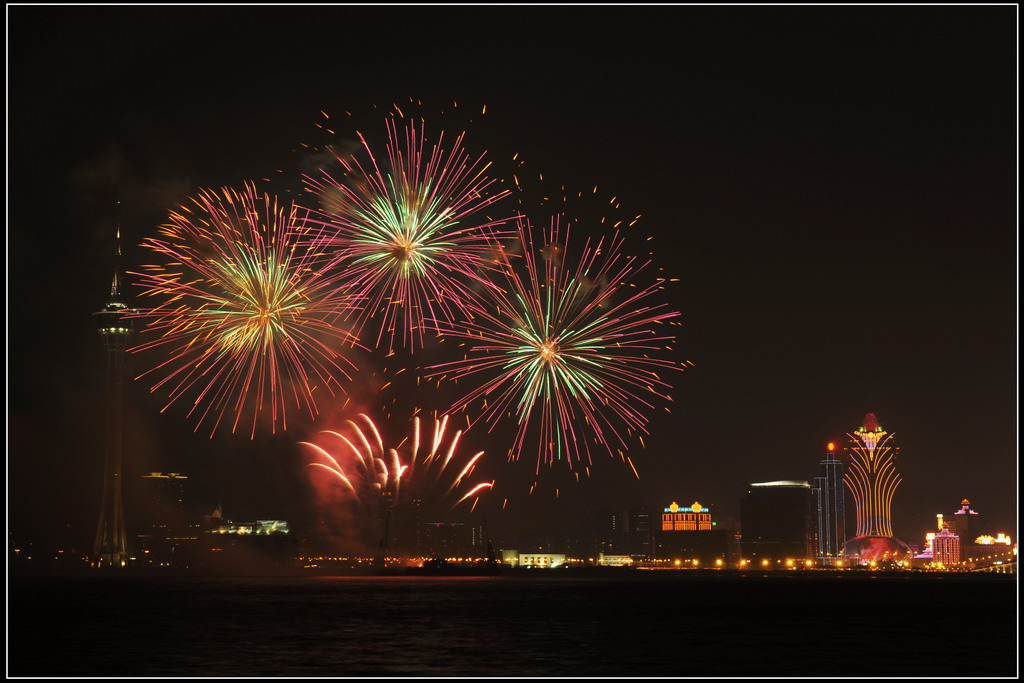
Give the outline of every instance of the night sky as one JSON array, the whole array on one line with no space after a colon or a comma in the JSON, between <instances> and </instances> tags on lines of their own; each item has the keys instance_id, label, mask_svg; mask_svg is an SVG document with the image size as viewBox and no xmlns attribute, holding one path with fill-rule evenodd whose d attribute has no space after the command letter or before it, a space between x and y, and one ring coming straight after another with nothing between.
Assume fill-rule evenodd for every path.
<instances>
[{"instance_id":1,"label":"night sky","mask_svg":"<svg viewBox=\"0 0 1024 683\"><path fill-rule=\"evenodd\" d=\"M92 537L101 487L103 355L93 316L109 292L116 198L130 268L151 259L137 245L200 187L240 186L247 179L280 192L297 185L327 111L339 140L383 130L383 108L417 99L432 131L474 111L465 146L494 160L497 176L516 154L550 183L598 195L580 210L584 216L618 196L622 216L643 216L627 234L627 252L654 259L650 269L678 279L663 295L682 314L674 358L694 365L673 377L671 412L654 411L645 445L630 450L641 479L619 460L595 452L591 478L571 483L564 467L534 473L533 457L506 463L502 437L469 432L470 449L488 451L496 491L480 506L497 537L569 530L602 508L699 502L734 518L747 483L778 479L813 480L828 440L842 441L872 411L901 446L893 528L908 543L919 543L938 512L952 513L967 496L989 530L1016 534L1017 429L1016 7L622 7L82 7L8 6L8 497L10 527L22 538ZM126 454L135 472L182 471L194 478L196 505L222 505L234 519L309 516L309 495L295 442L307 437L301 425L282 437L197 434L178 408L161 414L162 399L139 381L128 388ZM390 396L395 416L410 414L401 397ZM595 223L580 223L580 233L608 234Z\"/></svg>"}]
</instances>

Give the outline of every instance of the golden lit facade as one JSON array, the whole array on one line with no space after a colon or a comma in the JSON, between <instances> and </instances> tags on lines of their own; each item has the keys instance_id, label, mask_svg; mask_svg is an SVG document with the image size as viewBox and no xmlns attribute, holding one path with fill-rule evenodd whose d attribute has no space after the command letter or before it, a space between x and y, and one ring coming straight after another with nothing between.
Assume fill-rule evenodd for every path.
<instances>
[{"instance_id":1,"label":"golden lit facade","mask_svg":"<svg viewBox=\"0 0 1024 683\"><path fill-rule=\"evenodd\" d=\"M695 502L689 507L681 507L675 502L663 510L661 531L687 531L712 530L714 526L710 508L702 506L699 502Z\"/></svg>"},{"instance_id":2,"label":"golden lit facade","mask_svg":"<svg viewBox=\"0 0 1024 683\"><path fill-rule=\"evenodd\" d=\"M847 449L848 463L844 476L844 481L854 500L856 509L856 537L872 536L892 537L891 507L894 494L902 480L895 468L895 459L900 449L891 442L893 435L883 430L874 414L870 413L865 416L863 425L851 435L850 445Z\"/></svg>"}]
</instances>

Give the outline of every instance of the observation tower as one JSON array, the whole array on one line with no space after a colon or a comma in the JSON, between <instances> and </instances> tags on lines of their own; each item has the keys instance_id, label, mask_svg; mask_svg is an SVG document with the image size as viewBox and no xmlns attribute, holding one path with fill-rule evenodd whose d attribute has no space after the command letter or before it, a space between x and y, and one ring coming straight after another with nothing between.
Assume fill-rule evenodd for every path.
<instances>
[{"instance_id":1,"label":"observation tower","mask_svg":"<svg viewBox=\"0 0 1024 683\"><path fill-rule=\"evenodd\" d=\"M846 557L858 558L862 561L883 560L903 560L909 557L910 551L907 545L893 536L891 517L891 506L894 493L902 480L895 468L895 458L900 449L892 442L893 435L884 430L873 413L868 413L864 418L862 426L852 434L846 451L848 462L843 481L851 493L855 503L857 527L856 536L846 543L843 553Z\"/></svg>"},{"instance_id":2,"label":"observation tower","mask_svg":"<svg viewBox=\"0 0 1024 683\"><path fill-rule=\"evenodd\" d=\"M125 565L128 555L122 489L122 464L123 390L126 349L133 331L132 322L124 316L129 310L122 290L125 278L123 269L119 226L116 233L114 271L109 297L104 307L93 315L97 316L99 333L107 354L107 366L104 401L104 454L105 460L102 501L93 550L93 564L97 567L120 567Z\"/></svg>"}]
</instances>

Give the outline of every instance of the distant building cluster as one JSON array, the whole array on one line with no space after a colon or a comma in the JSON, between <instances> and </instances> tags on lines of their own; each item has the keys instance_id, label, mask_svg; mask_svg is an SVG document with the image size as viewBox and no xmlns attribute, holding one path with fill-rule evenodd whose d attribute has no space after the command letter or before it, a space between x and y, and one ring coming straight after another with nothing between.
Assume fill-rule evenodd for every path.
<instances>
[{"instance_id":1,"label":"distant building cluster","mask_svg":"<svg viewBox=\"0 0 1024 683\"><path fill-rule=\"evenodd\" d=\"M899 567L944 570L976 570L1016 572L1016 546L1005 532L983 533L979 514L963 499L960 509L948 515L938 514L937 531L928 533L924 552L893 535L892 500L902 479L894 466L900 448L870 412L850 436L845 449L829 442L814 481L781 480L749 483L741 501L739 520L718 520L710 506L697 501L685 506L675 501L662 509L660 524L654 523L646 507L604 513L605 532L580 555L597 564L608 564L607 557L631 557L633 566L795 568L847 568L865 566Z\"/></svg>"},{"instance_id":2,"label":"distant building cluster","mask_svg":"<svg viewBox=\"0 0 1024 683\"><path fill-rule=\"evenodd\" d=\"M740 502L740 519L717 517L711 505L687 498L657 507L640 506L599 513L590 533L572 538L496 541L488 536L486 527L461 521L424 519L421 501L387 519L374 562L384 562L388 553L446 562L483 559L515 568L550 570L582 564L607 567L684 568L848 568L866 565L944 569L979 569L1016 572L1016 545L1006 533L985 528L966 498L952 514L937 514L935 529L927 533L921 550L894 536L891 504L902 479L895 465L900 449L873 413L868 413L842 449L829 442L813 481L780 480L749 483ZM188 476L178 472L150 472L138 482L147 505L126 523L121 435L124 362L127 341L133 333L122 288L123 274L119 242L114 275L107 303L96 315L107 356L104 490L92 552L85 554L94 567L136 566L194 568L243 565L256 560L285 565L299 559L305 567L322 566L326 560L316 538L297 538L286 519L227 520L219 508L197 520L187 509ZM37 552L14 545L14 560L29 560ZM72 549L66 557L84 555Z\"/></svg>"},{"instance_id":3,"label":"distant building cluster","mask_svg":"<svg viewBox=\"0 0 1024 683\"><path fill-rule=\"evenodd\" d=\"M516 568L546 570L577 566L656 568L750 568L754 569L849 568L867 565L944 570L974 568L1016 571L1016 545L1007 534L986 529L967 498L953 513L937 514L935 530L927 534L919 551L892 535L891 502L901 479L895 468L896 445L872 413L867 415L842 451L829 442L814 481L780 480L749 483L741 500L739 519L719 517L710 505L694 499L689 504L672 501L657 513L644 505L600 513L592 536L541 541L497 541L498 554L485 526L458 521L433 521L422 519L418 509L391 528L377 560L387 553L446 561L489 561ZM327 558L311 561L310 539L296 539L286 519L227 520L219 508L197 521L187 511L188 476L175 472L153 472L141 477L147 508L133 527L141 530L124 543L123 555L105 555L107 563L114 559L140 566L197 568L250 561L255 557L284 565L304 557L308 566L323 566Z\"/></svg>"},{"instance_id":4,"label":"distant building cluster","mask_svg":"<svg viewBox=\"0 0 1024 683\"><path fill-rule=\"evenodd\" d=\"M555 569L582 564L607 567L679 568L845 568L865 566L909 567L942 570L1016 571L1016 545L1007 533L987 528L966 497L951 514L937 513L935 527L925 535L922 548L894 536L891 504L903 479L895 466L900 449L873 413L867 413L841 449L831 441L812 481L780 480L749 483L741 500L739 519L721 518L707 502L680 498L662 506L635 505L626 510L606 510L594 517L591 529L575 537L506 541L490 539L486 526L453 519L426 519L421 500L413 500L406 510L389 510L380 538L373 562L383 562L389 554L447 562L484 560L524 569ZM189 476L179 472L150 472L135 483L145 504L126 520L123 432L123 390L126 352L133 330L124 284L119 228L114 251L114 272L105 306L95 314L106 355L103 489L92 549L62 549L50 554L55 562L86 562L97 568L128 566L194 568L243 565L255 561L320 567L325 560L321 539L293 534L287 519L231 520L219 508L199 518L188 509ZM14 564L42 559L43 554L11 537ZM358 565L368 558L347 558Z\"/></svg>"}]
</instances>

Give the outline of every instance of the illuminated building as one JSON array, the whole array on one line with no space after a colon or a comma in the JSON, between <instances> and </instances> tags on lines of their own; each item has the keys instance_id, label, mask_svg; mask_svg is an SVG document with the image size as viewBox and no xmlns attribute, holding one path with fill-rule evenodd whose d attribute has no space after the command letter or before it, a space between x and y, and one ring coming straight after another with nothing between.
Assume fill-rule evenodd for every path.
<instances>
[{"instance_id":1,"label":"illuminated building","mask_svg":"<svg viewBox=\"0 0 1024 683\"><path fill-rule=\"evenodd\" d=\"M741 501L741 552L744 559L762 561L804 560L816 556L816 549L813 544L813 532L810 485L805 481L781 480L750 484L747 492Z\"/></svg>"},{"instance_id":2,"label":"illuminated building","mask_svg":"<svg viewBox=\"0 0 1024 683\"><path fill-rule=\"evenodd\" d=\"M105 415L103 492L93 550L95 567L119 567L125 565L128 557L124 511L122 474L123 467L122 439L124 374L126 350L133 331L132 322L124 317L129 310L122 289L124 276L121 264L120 229L118 225L115 252L115 266L109 297L103 309L95 313L99 322L98 331L106 351L107 365L104 410Z\"/></svg>"},{"instance_id":3,"label":"illuminated building","mask_svg":"<svg viewBox=\"0 0 1024 683\"><path fill-rule=\"evenodd\" d=\"M959 537L959 557L962 564L973 566L979 565L986 566L993 553L993 545L1013 546L1011 538L1001 531L996 537L982 529L980 522L982 516L976 511L971 508L970 501L966 498L961 501L961 508L952 514L942 515L937 515L940 525L944 523L948 526L949 530Z\"/></svg>"},{"instance_id":4,"label":"illuminated building","mask_svg":"<svg viewBox=\"0 0 1024 683\"><path fill-rule=\"evenodd\" d=\"M1013 546L1012 538L1007 535L1003 532L998 532L997 536L985 535L980 536L975 539L975 545L1000 545Z\"/></svg>"},{"instance_id":5,"label":"illuminated building","mask_svg":"<svg viewBox=\"0 0 1024 683\"><path fill-rule=\"evenodd\" d=\"M527 554L520 554L519 559L518 566L529 568L556 568L565 564L566 559L564 554L538 553L531 553Z\"/></svg>"},{"instance_id":6,"label":"illuminated building","mask_svg":"<svg viewBox=\"0 0 1024 683\"><path fill-rule=\"evenodd\" d=\"M286 535L290 533L288 522L284 520L257 520L253 522L243 522L223 521L218 527L207 532L213 534L243 536L268 536L276 534Z\"/></svg>"},{"instance_id":7,"label":"illuminated building","mask_svg":"<svg viewBox=\"0 0 1024 683\"><path fill-rule=\"evenodd\" d=\"M717 528L717 524L712 518L711 508L696 501L686 508L674 502L663 510L660 530L657 535L655 556L660 559L685 561L690 562L694 560L707 564L726 557L729 535L727 530Z\"/></svg>"},{"instance_id":8,"label":"illuminated building","mask_svg":"<svg viewBox=\"0 0 1024 683\"><path fill-rule=\"evenodd\" d=\"M556 568L566 563L566 555L559 553L549 553L537 552L521 553L517 550L502 550L502 563L513 567L532 568Z\"/></svg>"},{"instance_id":9,"label":"illuminated building","mask_svg":"<svg viewBox=\"0 0 1024 683\"><path fill-rule=\"evenodd\" d=\"M815 478L815 485L811 492L816 515L816 532L817 558L827 565L833 565L842 557L846 539L845 502L845 492L842 480L843 474L841 461L836 457L834 443L829 441L825 459L820 463L821 475Z\"/></svg>"},{"instance_id":10,"label":"illuminated building","mask_svg":"<svg viewBox=\"0 0 1024 683\"><path fill-rule=\"evenodd\" d=\"M627 567L633 566L634 560L630 555L613 555L600 553L597 558L597 565L600 566Z\"/></svg>"},{"instance_id":11,"label":"illuminated building","mask_svg":"<svg viewBox=\"0 0 1024 683\"><path fill-rule=\"evenodd\" d=\"M946 522L951 530L959 536L961 545L961 551L964 551L966 545L980 533L979 522L980 514L971 508L969 500L965 498L961 502L961 508L952 514L947 516Z\"/></svg>"},{"instance_id":12,"label":"illuminated building","mask_svg":"<svg viewBox=\"0 0 1024 683\"><path fill-rule=\"evenodd\" d=\"M938 532L947 527L944 521L944 516L941 512L936 515L936 527L937 531L926 532L925 537L925 548L919 553L913 554L913 559L922 561L929 564L934 558L934 540Z\"/></svg>"},{"instance_id":13,"label":"illuminated building","mask_svg":"<svg viewBox=\"0 0 1024 683\"><path fill-rule=\"evenodd\" d=\"M925 536L925 548L919 553L914 553L912 557L915 565L926 564L931 563L934 558L933 541L938 532L927 532Z\"/></svg>"},{"instance_id":14,"label":"illuminated building","mask_svg":"<svg viewBox=\"0 0 1024 683\"><path fill-rule=\"evenodd\" d=\"M711 530L713 526L711 511L709 507L702 506L699 502L695 502L689 507L682 507L674 502L669 506L665 508L662 515L662 531L684 531Z\"/></svg>"},{"instance_id":15,"label":"illuminated building","mask_svg":"<svg viewBox=\"0 0 1024 683\"><path fill-rule=\"evenodd\" d=\"M207 565L211 568L231 567L241 571L261 571L275 566L280 567L286 565L296 554L298 542L290 530L287 520L259 519L254 521L236 522L211 516L210 521L213 526L202 534L202 543L205 548L205 556L196 559L193 566L200 567Z\"/></svg>"},{"instance_id":16,"label":"illuminated building","mask_svg":"<svg viewBox=\"0 0 1024 683\"><path fill-rule=\"evenodd\" d=\"M960 561L960 539L958 535L954 533L946 526L935 535L932 543L933 549L933 562L945 566L957 565Z\"/></svg>"},{"instance_id":17,"label":"illuminated building","mask_svg":"<svg viewBox=\"0 0 1024 683\"><path fill-rule=\"evenodd\" d=\"M1018 551L1016 543L1004 532L999 532L994 536L987 534L975 538L972 544L964 545L961 538L961 564L967 566L973 571L985 571L1016 574L1016 563Z\"/></svg>"},{"instance_id":18,"label":"illuminated building","mask_svg":"<svg viewBox=\"0 0 1024 683\"><path fill-rule=\"evenodd\" d=\"M874 414L869 412L865 417L862 426L852 434L846 451L848 463L844 476L844 482L851 493L856 507L856 536L848 541L844 548L844 555L864 562L882 560L904 560L911 554L907 545L893 536L891 517L892 498L902 480L895 468L895 458L899 450L892 440L893 435L883 430Z\"/></svg>"}]
</instances>

